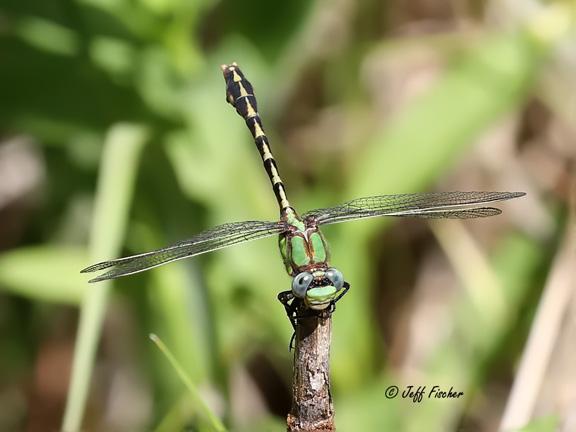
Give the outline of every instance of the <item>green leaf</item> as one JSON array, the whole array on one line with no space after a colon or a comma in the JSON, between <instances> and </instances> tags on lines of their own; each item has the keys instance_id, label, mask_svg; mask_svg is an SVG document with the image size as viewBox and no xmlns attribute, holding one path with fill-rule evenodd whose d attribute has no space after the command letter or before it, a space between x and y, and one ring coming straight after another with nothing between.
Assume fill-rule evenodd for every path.
<instances>
[{"instance_id":1,"label":"green leaf","mask_svg":"<svg viewBox=\"0 0 576 432\"><path fill-rule=\"evenodd\" d=\"M87 251L82 248L55 246L37 246L17 249L0 255L0 288L12 293L38 301L45 301L78 304L86 288L85 278L79 272L88 262Z\"/></svg>"}]
</instances>

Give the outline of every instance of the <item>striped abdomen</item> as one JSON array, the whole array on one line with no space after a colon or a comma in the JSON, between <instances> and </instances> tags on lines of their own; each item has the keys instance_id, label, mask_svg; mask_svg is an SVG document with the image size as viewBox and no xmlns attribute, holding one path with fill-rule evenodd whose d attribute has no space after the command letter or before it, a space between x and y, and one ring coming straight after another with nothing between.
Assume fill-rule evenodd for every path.
<instances>
[{"instance_id":1,"label":"striped abdomen","mask_svg":"<svg viewBox=\"0 0 576 432\"><path fill-rule=\"evenodd\" d=\"M270 149L269 143L264 131L260 117L257 110L257 102L253 92L253 87L243 74L236 64L236 62L229 66L223 64L222 68L226 85L226 99L244 119L254 138L255 143L263 161L264 166L273 187L274 192L282 215L289 211L293 211L287 198L284 185L280 177L276 163Z\"/></svg>"}]
</instances>

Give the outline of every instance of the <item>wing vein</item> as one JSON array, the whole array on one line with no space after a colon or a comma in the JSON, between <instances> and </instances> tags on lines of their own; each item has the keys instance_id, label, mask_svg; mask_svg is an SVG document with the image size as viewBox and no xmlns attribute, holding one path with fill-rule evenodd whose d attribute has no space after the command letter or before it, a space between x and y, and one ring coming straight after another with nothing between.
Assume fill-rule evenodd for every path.
<instances>
[{"instance_id":1,"label":"wing vein","mask_svg":"<svg viewBox=\"0 0 576 432\"><path fill-rule=\"evenodd\" d=\"M177 260L198 255L241 243L278 234L285 230L284 222L247 221L222 225L196 235L191 238L168 247L136 255L98 263L85 268L82 272L89 272L110 269L102 275L90 280L91 283L136 273L143 271Z\"/></svg>"},{"instance_id":2,"label":"wing vein","mask_svg":"<svg viewBox=\"0 0 576 432\"><path fill-rule=\"evenodd\" d=\"M516 198L524 195L524 192L435 192L431 193L421 193L375 196L356 199L335 207L313 210L304 214L303 218L316 221L317 225L336 223L352 220L374 217L387 216L402 216L428 218L453 218L462 219L493 216L502 213L499 209L484 206L486 204Z\"/></svg>"}]
</instances>

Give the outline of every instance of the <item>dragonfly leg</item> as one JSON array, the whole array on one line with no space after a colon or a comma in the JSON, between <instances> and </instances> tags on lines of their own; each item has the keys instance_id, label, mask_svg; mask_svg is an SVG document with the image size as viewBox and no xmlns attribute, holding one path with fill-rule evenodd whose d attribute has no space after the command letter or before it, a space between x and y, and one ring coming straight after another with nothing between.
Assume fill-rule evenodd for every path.
<instances>
[{"instance_id":1,"label":"dragonfly leg","mask_svg":"<svg viewBox=\"0 0 576 432\"><path fill-rule=\"evenodd\" d=\"M294 327L294 331L291 337L289 345L289 352L294 348L294 343L296 336L296 327L299 323L299 319L308 318L315 316L320 316L319 311L314 311L305 307L302 300L300 299L295 299L292 305L298 300L298 305L294 307L294 311L291 317L291 321Z\"/></svg>"},{"instance_id":2,"label":"dragonfly leg","mask_svg":"<svg viewBox=\"0 0 576 432\"><path fill-rule=\"evenodd\" d=\"M293 331L292 336L291 336L288 348L290 353L294 347L294 343L296 336L296 331Z\"/></svg>"},{"instance_id":3,"label":"dragonfly leg","mask_svg":"<svg viewBox=\"0 0 576 432\"><path fill-rule=\"evenodd\" d=\"M344 282L343 288L339 295L331 302L329 306L325 311L325 316L327 317L332 315L336 308L336 302L337 302L347 293L350 288L350 284L348 282Z\"/></svg>"},{"instance_id":4,"label":"dragonfly leg","mask_svg":"<svg viewBox=\"0 0 576 432\"><path fill-rule=\"evenodd\" d=\"M333 301L334 306L335 304L335 303L341 299L348 291L350 289L350 285L348 282L344 282L342 291Z\"/></svg>"},{"instance_id":5,"label":"dragonfly leg","mask_svg":"<svg viewBox=\"0 0 576 432\"><path fill-rule=\"evenodd\" d=\"M301 301L297 301L292 291L283 291L278 294L277 298L283 305L285 309L287 315L292 325L294 330L296 330L297 322L296 312L300 306Z\"/></svg>"},{"instance_id":6,"label":"dragonfly leg","mask_svg":"<svg viewBox=\"0 0 576 432\"><path fill-rule=\"evenodd\" d=\"M290 339L289 346L289 352L293 349L295 337L296 337L296 328L298 324L298 319L299 317L298 312L301 307L302 303L301 299L296 299L292 291L283 291L278 294L277 298L283 305L294 330Z\"/></svg>"}]
</instances>

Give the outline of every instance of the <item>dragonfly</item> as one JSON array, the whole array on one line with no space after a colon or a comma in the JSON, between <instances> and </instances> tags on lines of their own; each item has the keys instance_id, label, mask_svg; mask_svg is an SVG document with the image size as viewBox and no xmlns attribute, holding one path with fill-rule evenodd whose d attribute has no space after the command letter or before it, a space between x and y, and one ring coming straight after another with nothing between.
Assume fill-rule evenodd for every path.
<instances>
[{"instance_id":1,"label":"dragonfly","mask_svg":"<svg viewBox=\"0 0 576 432\"><path fill-rule=\"evenodd\" d=\"M168 247L140 254L98 263L83 269L83 273L107 270L89 282L97 282L142 272L172 262L255 240L278 235L280 253L288 274L292 279L290 290L280 292L277 296L294 328L298 325L298 320L307 313L331 316L337 303L348 291L351 285L344 279L342 272L330 264L329 246L319 227L325 225L383 216L446 219L461 219L480 218L498 215L502 210L491 206L495 202L521 197L525 192L440 192L369 196L355 199L334 207L315 209L299 215L289 200L259 114L253 87L236 63L221 66L226 86L226 100L244 120L251 133L269 179L280 211L279 221L248 221L229 223L214 227Z\"/></svg>"}]
</instances>

